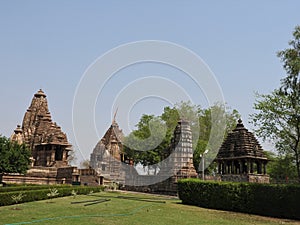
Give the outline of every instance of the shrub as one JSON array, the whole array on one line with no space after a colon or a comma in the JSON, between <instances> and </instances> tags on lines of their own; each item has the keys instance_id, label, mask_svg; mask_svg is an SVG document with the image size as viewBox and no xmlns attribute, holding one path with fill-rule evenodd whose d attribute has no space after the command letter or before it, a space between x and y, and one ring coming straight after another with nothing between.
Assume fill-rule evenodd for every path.
<instances>
[{"instance_id":1,"label":"shrub","mask_svg":"<svg viewBox=\"0 0 300 225\"><path fill-rule=\"evenodd\" d=\"M72 198L76 198L77 194L77 193L78 192L73 189L71 192L71 195L74 197Z\"/></svg>"},{"instance_id":2,"label":"shrub","mask_svg":"<svg viewBox=\"0 0 300 225\"><path fill-rule=\"evenodd\" d=\"M14 204L17 204L22 201L23 197L24 197L23 193L19 193L18 195L13 195L11 196L12 200L16 203Z\"/></svg>"},{"instance_id":3,"label":"shrub","mask_svg":"<svg viewBox=\"0 0 300 225\"><path fill-rule=\"evenodd\" d=\"M58 189L54 188L51 189L50 187L49 192L48 194L47 192L47 196L51 199L54 198L59 195Z\"/></svg>"},{"instance_id":4,"label":"shrub","mask_svg":"<svg viewBox=\"0 0 300 225\"><path fill-rule=\"evenodd\" d=\"M59 194L54 197L59 197L68 196L72 195L72 190L76 191L78 195L79 194L89 194L91 191L96 192L103 191L104 188L101 186L94 187L80 186L75 187L69 186L55 186L55 190L56 188L58 193ZM49 198L47 194L49 194L49 186L46 187L48 188L43 188L39 190L26 190L21 192L25 195L23 197L19 203L34 201L47 199ZM0 193L0 206L10 205L15 204L15 203L12 198L13 195L18 195L20 191L13 191L11 192L6 192ZM52 189L54 188L51 185Z\"/></svg>"},{"instance_id":5,"label":"shrub","mask_svg":"<svg viewBox=\"0 0 300 225\"><path fill-rule=\"evenodd\" d=\"M49 189L49 185L14 185L16 186L12 186L0 187L0 193L5 192L19 191L36 190L45 189ZM51 185L52 188L57 188L68 187L71 185Z\"/></svg>"},{"instance_id":6,"label":"shrub","mask_svg":"<svg viewBox=\"0 0 300 225\"><path fill-rule=\"evenodd\" d=\"M267 216L296 219L300 219L300 203L299 205L300 197L300 185L276 185L266 184L248 183L226 182L222 182L202 181L198 179L183 179L178 182L178 191L179 197L185 205L186 204L195 205L208 208L218 209L257 214Z\"/></svg>"}]
</instances>

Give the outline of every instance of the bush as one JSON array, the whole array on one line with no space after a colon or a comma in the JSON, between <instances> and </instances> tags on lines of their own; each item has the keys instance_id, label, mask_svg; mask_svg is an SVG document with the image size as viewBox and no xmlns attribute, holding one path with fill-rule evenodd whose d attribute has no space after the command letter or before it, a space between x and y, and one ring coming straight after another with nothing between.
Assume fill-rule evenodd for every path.
<instances>
[{"instance_id":1,"label":"bush","mask_svg":"<svg viewBox=\"0 0 300 225\"><path fill-rule=\"evenodd\" d=\"M47 188L43 188L38 190L28 190L22 191L23 197L19 203L34 201L47 199L50 198L46 195L50 192L49 190L54 188L58 190L58 195L52 197L61 197L68 196L72 195L73 190L77 192L77 194L88 194L91 192L96 192L103 191L104 187L100 186L94 187L86 187L80 186L76 187L68 186L47 186ZM10 205L15 204L12 197L20 194L20 190L16 191L6 192L0 193L0 206Z\"/></svg>"},{"instance_id":2,"label":"bush","mask_svg":"<svg viewBox=\"0 0 300 225\"><path fill-rule=\"evenodd\" d=\"M5 192L20 191L37 190L45 189L49 189L49 185L14 185L16 186L12 186L0 187L0 193ZM51 185L52 188L57 188L68 187L71 185Z\"/></svg>"},{"instance_id":3,"label":"bush","mask_svg":"<svg viewBox=\"0 0 300 225\"><path fill-rule=\"evenodd\" d=\"M222 182L202 181L198 179L183 179L178 182L178 191L179 197L184 204L194 205L209 208L240 212L257 214L267 216L295 219L300 219L300 185L276 185L266 184L248 183L226 182Z\"/></svg>"}]
</instances>

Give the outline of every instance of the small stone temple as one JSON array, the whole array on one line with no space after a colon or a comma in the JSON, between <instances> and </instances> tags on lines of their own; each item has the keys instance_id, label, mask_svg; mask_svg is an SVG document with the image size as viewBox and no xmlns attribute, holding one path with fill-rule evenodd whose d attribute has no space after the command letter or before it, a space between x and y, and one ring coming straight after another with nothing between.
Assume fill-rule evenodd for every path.
<instances>
[{"instance_id":1,"label":"small stone temple","mask_svg":"<svg viewBox=\"0 0 300 225\"><path fill-rule=\"evenodd\" d=\"M123 146L122 141L124 136L122 130L120 129L118 124L114 118L111 125L102 138L96 145L91 154L90 159L90 165L97 173L101 180L101 184L106 181L111 181L125 183L125 172L122 168L122 162L124 162Z\"/></svg>"},{"instance_id":2,"label":"small stone temple","mask_svg":"<svg viewBox=\"0 0 300 225\"><path fill-rule=\"evenodd\" d=\"M264 154L261 146L255 136L245 128L243 124L241 119L239 119L236 128L230 132L224 141L220 148L217 156L215 161L217 162L218 166L218 172L221 177L222 182L223 181L254 182L261 183L269 183L269 177L266 173L266 167L268 160Z\"/></svg>"},{"instance_id":3,"label":"small stone temple","mask_svg":"<svg viewBox=\"0 0 300 225\"><path fill-rule=\"evenodd\" d=\"M51 115L49 111L47 99L45 94L41 89L36 93L35 93L31 103L24 116L22 126L18 125L11 137L11 140L20 143L25 143L30 148L32 155L32 163L31 167L28 171L26 176L20 178L26 183L71 183L72 179L73 167L69 166L68 161L68 156L71 149L71 144L68 142L66 134L62 132L61 127L52 121ZM17 179L16 182L18 182L17 176L10 176L6 175L6 180L12 179Z\"/></svg>"}]
</instances>

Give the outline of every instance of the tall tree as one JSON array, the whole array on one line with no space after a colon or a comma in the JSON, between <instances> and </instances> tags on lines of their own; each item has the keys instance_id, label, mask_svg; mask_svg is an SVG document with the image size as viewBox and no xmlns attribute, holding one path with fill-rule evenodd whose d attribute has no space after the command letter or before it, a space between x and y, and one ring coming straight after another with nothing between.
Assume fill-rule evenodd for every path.
<instances>
[{"instance_id":1,"label":"tall tree","mask_svg":"<svg viewBox=\"0 0 300 225\"><path fill-rule=\"evenodd\" d=\"M216 104L206 109L201 109L199 116L199 138L197 142L196 148L194 150L194 156L193 158L194 162L194 166L199 173L200 159L202 158L199 156L204 154L205 150L209 150L207 155L203 156L206 158L205 163L205 168L209 166L209 164L213 162L218 152L220 145L223 141L224 137L226 137L228 133L235 128L237 121L240 117L240 116L237 110L233 110L223 105L219 104ZM214 126L214 129L211 128Z\"/></svg>"},{"instance_id":2,"label":"tall tree","mask_svg":"<svg viewBox=\"0 0 300 225\"><path fill-rule=\"evenodd\" d=\"M300 82L299 78L300 64L300 26L296 26L295 30L293 34L293 38L288 44L292 47L279 52L278 51L278 56L283 63L283 67L288 75L281 80L281 86L270 94L264 95L258 95L253 108L260 112L251 115L252 121L258 128L256 131L263 139L270 139L274 141L277 150L282 154L291 155L291 163L295 163L299 181L300 181Z\"/></svg>"},{"instance_id":3,"label":"tall tree","mask_svg":"<svg viewBox=\"0 0 300 225\"><path fill-rule=\"evenodd\" d=\"M126 137L124 141L124 150L127 157L133 160L136 164L141 163L144 167L148 167L148 173L152 168L156 172L159 166L158 164L161 160L163 156L163 152L162 149L165 144L166 128L166 124L160 119L162 118L152 115L148 115L144 114L141 118L137 125L136 124L137 129L135 130Z\"/></svg>"},{"instance_id":4,"label":"tall tree","mask_svg":"<svg viewBox=\"0 0 300 225\"><path fill-rule=\"evenodd\" d=\"M13 142L11 141L7 138L3 136L0 136L0 184L2 181L2 177L4 173L19 173L24 174L28 170L30 163L30 157L31 155L30 151L25 144L18 144L17 142Z\"/></svg>"}]
</instances>

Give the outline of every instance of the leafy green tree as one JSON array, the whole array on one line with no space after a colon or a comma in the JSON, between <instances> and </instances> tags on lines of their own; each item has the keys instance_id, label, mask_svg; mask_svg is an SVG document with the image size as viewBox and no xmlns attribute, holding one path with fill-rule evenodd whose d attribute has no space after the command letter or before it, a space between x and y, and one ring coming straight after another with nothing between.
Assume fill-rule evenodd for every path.
<instances>
[{"instance_id":1,"label":"leafy green tree","mask_svg":"<svg viewBox=\"0 0 300 225\"><path fill-rule=\"evenodd\" d=\"M285 182L290 182L297 179L296 167L295 164L291 163L292 159L292 156L288 154L286 155L277 155L273 152L268 151L264 151L265 154L270 161L267 165L267 170L272 182L280 183Z\"/></svg>"},{"instance_id":2,"label":"leafy green tree","mask_svg":"<svg viewBox=\"0 0 300 225\"><path fill-rule=\"evenodd\" d=\"M259 128L255 131L264 139L271 139L275 144L275 146L279 153L283 155L290 155L291 159L290 163L295 163L299 181L300 181L300 83L299 79L300 63L300 26L297 26L293 34L294 39L289 42L290 48L284 50L279 52L278 55L283 63L283 67L288 75L285 78L281 80L281 86L279 89L275 89L271 94L262 95L258 95L253 108L260 112L251 115L253 124Z\"/></svg>"},{"instance_id":3,"label":"leafy green tree","mask_svg":"<svg viewBox=\"0 0 300 225\"><path fill-rule=\"evenodd\" d=\"M7 138L3 136L0 136L0 184L2 181L2 177L4 173L18 173L25 174L29 167L30 163L30 158L31 154L30 151L25 144L18 144L17 142L13 142L11 141Z\"/></svg>"},{"instance_id":4,"label":"leafy green tree","mask_svg":"<svg viewBox=\"0 0 300 225\"><path fill-rule=\"evenodd\" d=\"M132 159L136 163L141 163L145 168L146 166L150 169L154 169L155 173L158 168L158 164L161 160L163 156L162 147L164 142L164 138L166 133L166 127L164 123L160 118L153 115L149 115L143 114L137 126L137 130L134 130L129 136L125 138L124 145L124 150L128 158Z\"/></svg>"}]
</instances>

